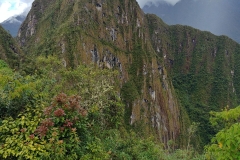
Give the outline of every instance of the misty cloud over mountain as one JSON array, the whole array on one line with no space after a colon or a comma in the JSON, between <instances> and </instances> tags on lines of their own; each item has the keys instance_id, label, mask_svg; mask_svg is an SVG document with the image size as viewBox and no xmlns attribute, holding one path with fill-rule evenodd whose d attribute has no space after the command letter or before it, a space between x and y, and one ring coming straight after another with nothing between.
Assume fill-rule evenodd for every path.
<instances>
[{"instance_id":1,"label":"misty cloud over mountain","mask_svg":"<svg viewBox=\"0 0 240 160\"><path fill-rule=\"evenodd\" d=\"M137 0L140 6L141 7L142 7L149 4L154 3L152 4L158 5L158 3L166 3L167 4L174 5L180 1L182 0Z\"/></svg>"},{"instance_id":2,"label":"misty cloud over mountain","mask_svg":"<svg viewBox=\"0 0 240 160\"><path fill-rule=\"evenodd\" d=\"M1 23L2 27L6 30L14 37L16 37L19 29L22 23L25 19L26 18L26 14L24 12L23 14L15 16L9 18L3 22Z\"/></svg>"},{"instance_id":3,"label":"misty cloud over mountain","mask_svg":"<svg viewBox=\"0 0 240 160\"><path fill-rule=\"evenodd\" d=\"M178 24L187 25L197 28L201 30L209 31L217 35L226 35L230 37L236 41L240 43L240 7L240 0L138 0L139 5L143 8L144 12L148 13L152 13L158 15L165 22L170 25ZM28 9L25 9L21 15L14 16L9 18L0 24L14 36L16 36L20 24L24 19L28 12ZM33 0L14 0L25 4L30 7ZM0 6L4 4L5 0L0 2Z\"/></svg>"},{"instance_id":4,"label":"misty cloud over mountain","mask_svg":"<svg viewBox=\"0 0 240 160\"><path fill-rule=\"evenodd\" d=\"M26 15L29 11L32 3L34 1L32 0L1 0L0 3L0 23L10 18L10 17L17 16L22 14Z\"/></svg>"},{"instance_id":5,"label":"misty cloud over mountain","mask_svg":"<svg viewBox=\"0 0 240 160\"><path fill-rule=\"evenodd\" d=\"M159 2L154 1L149 3L143 7L144 12L148 13L152 13L157 15L161 18L168 24L172 25L177 24L188 25L201 30L209 31L217 35L226 35L238 42L240 42L240 1L238 0L182 0L174 5L169 5L169 3L162 3L162 1L157 1Z\"/></svg>"}]
</instances>

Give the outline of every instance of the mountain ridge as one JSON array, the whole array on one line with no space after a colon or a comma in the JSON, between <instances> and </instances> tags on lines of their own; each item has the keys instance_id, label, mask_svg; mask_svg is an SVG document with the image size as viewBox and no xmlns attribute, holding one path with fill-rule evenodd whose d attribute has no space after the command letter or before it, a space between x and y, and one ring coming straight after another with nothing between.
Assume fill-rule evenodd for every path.
<instances>
[{"instance_id":1,"label":"mountain ridge","mask_svg":"<svg viewBox=\"0 0 240 160\"><path fill-rule=\"evenodd\" d=\"M175 25L177 26L170 26L168 30L160 28L159 26L155 26L152 33L153 33L152 42L156 51L158 51L165 60L165 64L171 78L171 80L179 98L182 106L186 109L191 120L195 122L200 122L200 136L205 138L202 143L207 143L211 138L211 134L215 134L208 121L209 117L208 112L213 111L217 111L227 106L233 107L239 105L239 89L237 89L239 85L238 80L239 77L238 70L239 72L238 63L239 44L226 36L216 36L208 32L204 32L187 26ZM169 40L162 41L164 34ZM154 18L158 18L155 16L151 16ZM157 24L156 22L151 24Z\"/></svg>"},{"instance_id":2,"label":"mountain ridge","mask_svg":"<svg viewBox=\"0 0 240 160\"><path fill-rule=\"evenodd\" d=\"M182 146L186 145L186 139L187 129L190 125L189 116L191 121L200 123L200 130L194 144L201 147L209 141L214 133L209 123L209 112L212 110L217 111L228 105L232 107L236 106L239 102L239 78L238 74L240 64L238 59L239 45L235 42L226 37L222 36L218 37L208 32L202 32L191 27L183 26L168 26L161 19L156 16L148 14L145 15L138 5L136 1L124 0L115 1L114 4L109 0L103 1L86 0L81 2L77 0L56 0L51 2L43 0L34 0L32 8L20 29L17 37L20 45L24 48L25 52L30 53L35 56L42 55L57 55L66 67L73 68L80 64L85 64L94 63L101 68L115 69L119 71L119 79L120 83L118 89L125 104L126 115L125 119L127 125L142 127L141 129L146 133L152 133L167 147L168 140L172 140Z\"/></svg>"},{"instance_id":3,"label":"mountain ridge","mask_svg":"<svg viewBox=\"0 0 240 160\"><path fill-rule=\"evenodd\" d=\"M150 3L142 8L145 13L152 13L157 15L164 20L167 24L172 25L179 24L184 25L188 25L200 29L204 31L206 30L211 32L217 35L226 35L230 37L239 43L240 43L239 36L239 29L240 24L238 23L239 19L238 18L239 12L238 7L240 2L236 0L231 1L227 1L221 0L217 3L214 1L206 1L208 0L198 1L182 0L173 6L165 3L160 2L156 4Z\"/></svg>"},{"instance_id":4,"label":"mountain ridge","mask_svg":"<svg viewBox=\"0 0 240 160\"><path fill-rule=\"evenodd\" d=\"M25 20L26 16L25 14L24 16L25 12L24 14L11 17L10 18L6 20L1 23L2 27L6 30L10 32L9 33L13 36L11 37L16 37L19 29L23 21Z\"/></svg>"},{"instance_id":5,"label":"mountain ridge","mask_svg":"<svg viewBox=\"0 0 240 160\"><path fill-rule=\"evenodd\" d=\"M143 121L146 132L152 132L166 144L169 139L176 139L180 129L179 120L178 121L179 114L177 101L173 100L174 94L171 83L166 79L160 80L160 76L157 72L158 64L152 47L148 40L147 25L144 14L138 5L136 1L117 1L113 3L109 1L104 1L100 2L94 1L71 1L68 5L66 0L61 1L52 1L46 5L41 3L41 1L34 1L33 8L29 13L27 18L20 28L18 37L19 43L29 51L33 52L37 55L42 54L46 55L51 54L59 55L67 67L74 67L81 62L87 64L95 62L100 67L117 69L120 73L121 89L121 94L126 104L126 116L126 122L129 124L138 124L135 122ZM168 85L168 90L163 89L161 82L162 81ZM171 104L172 110L165 108ZM149 69L156 71L154 75ZM165 126L166 130L161 130L162 126ZM40 13L37 8L41 6ZM162 110L165 114L160 116ZM168 100L163 97L169 97ZM37 26L41 23L41 27ZM49 28L55 28L54 30Z\"/></svg>"}]
</instances>

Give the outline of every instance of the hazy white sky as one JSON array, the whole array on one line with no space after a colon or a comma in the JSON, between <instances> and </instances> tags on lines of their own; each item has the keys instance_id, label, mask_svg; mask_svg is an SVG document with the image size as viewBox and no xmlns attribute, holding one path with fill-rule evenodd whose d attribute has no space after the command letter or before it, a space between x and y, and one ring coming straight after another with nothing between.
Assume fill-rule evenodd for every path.
<instances>
[{"instance_id":1,"label":"hazy white sky","mask_svg":"<svg viewBox=\"0 0 240 160\"><path fill-rule=\"evenodd\" d=\"M31 6L31 5L34 0L0 0L0 23L9 18L10 17L21 14L25 12L26 13L28 12ZM172 5L175 5L179 0L137 0L140 6L142 7L150 1L155 3L156 2L161 1L166 2Z\"/></svg>"},{"instance_id":2,"label":"hazy white sky","mask_svg":"<svg viewBox=\"0 0 240 160\"><path fill-rule=\"evenodd\" d=\"M30 8L33 1L34 0L0 0L0 23L9 18L10 17L21 14L27 11L29 11Z\"/></svg>"},{"instance_id":3,"label":"hazy white sky","mask_svg":"<svg viewBox=\"0 0 240 160\"><path fill-rule=\"evenodd\" d=\"M140 6L142 7L149 2L154 2L152 3L160 2L164 2L168 3L172 5L174 5L181 0L137 0Z\"/></svg>"}]
</instances>

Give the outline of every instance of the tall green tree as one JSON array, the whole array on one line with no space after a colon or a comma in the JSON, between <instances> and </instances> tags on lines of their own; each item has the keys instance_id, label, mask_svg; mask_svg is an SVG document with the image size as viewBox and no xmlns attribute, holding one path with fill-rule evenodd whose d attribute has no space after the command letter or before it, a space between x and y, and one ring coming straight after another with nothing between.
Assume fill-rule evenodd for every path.
<instances>
[{"instance_id":1,"label":"tall green tree","mask_svg":"<svg viewBox=\"0 0 240 160\"><path fill-rule=\"evenodd\" d=\"M234 109L230 109L227 107L224 111L220 112L211 112L212 116L210 120L212 124L218 132L212 140L210 145L206 147L206 152L207 150L206 157L207 159L211 159L224 160L229 159L235 160L240 159L240 126L239 122L240 116L240 106L239 106Z\"/></svg>"}]
</instances>

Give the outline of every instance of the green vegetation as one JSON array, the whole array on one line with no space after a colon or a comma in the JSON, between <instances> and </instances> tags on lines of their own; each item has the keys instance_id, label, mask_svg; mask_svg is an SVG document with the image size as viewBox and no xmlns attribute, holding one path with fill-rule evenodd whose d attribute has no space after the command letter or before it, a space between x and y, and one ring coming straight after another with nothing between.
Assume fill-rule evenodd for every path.
<instances>
[{"instance_id":1,"label":"green vegetation","mask_svg":"<svg viewBox=\"0 0 240 160\"><path fill-rule=\"evenodd\" d=\"M237 105L236 100L237 98L233 87L239 87L239 83L234 83L234 66L239 64L232 57L236 55L235 50L237 44L226 37L215 37L209 33L205 32L199 32L198 30L184 26L171 26L171 42L172 47L169 49L171 53L171 58L174 60L171 72L172 81L182 105L186 108L187 113L192 121L200 123L198 132L200 136L197 143L200 148L207 144L215 133L209 121L210 116L209 111L219 111L227 105L234 107Z\"/></svg>"},{"instance_id":2,"label":"green vegetation","mask_svg":"<svg viewBox=\"0 0 240 160\"><path fill-rule=\"evenodd\" d=\"M166 160L178 157L186 158L194 157L192 150L186 151L178 151L170 154L165 152L162 146L156 143L155 138L145 138L132 131L125 128L123 116L123 104L117 95L112 82L116 73L109 70L103 70L93 67L80 66L75 69L67 69L54 57L49 56L48 58L40 57L36 60L36 67L40 69L34 72L38 73L31 76L22 76L17 72L12 71L4 61L0 61L1 102L0 139L0 155L1 159L53 159L59 160L66 159L136 159Z\"/></svg>"},{"instance_id":3,"label":"green vegetation","mask_svg":"<svg viewBox=\"0 0 240 160\"><path fill-rule=\"evenodd\" d=\"M0 26L0 59L4 60L13 68L19 68L20 63L19 62L22 55L21 56L21 51L18 46L14 39L11 36L8 32L3 29L1 25Z\"/></svg>"},{"instance_id":4,"label":"green vegetation","mask_svg":"<svg viewBox=\"0 0 240 160\"><path fill-rule=\"evenodd\" d=\"M0 147L0 157L7 159L44 159L108 159L112 158L119 159L125 158L130 159L159 159L161 148L152 140L144 140L139 137L133 132L129 133L124 128L123 117L123 105L117 95L112 82L116 73L108 70L102 70L91 67L79 66L78 68L69 70L65 68L61 64L56 58L52 57L45 58L39 57L35 64L42 69L36 71L38 74L31 76L20 76L19 73L11 71L3 61L1 61L0 75L1 89L1 106ZM65 93L72 95L70 96L66 95ZM137 151L142 150L142 152Z\"/></svg>"},{"instance_id":5,"label":"green vegetation","mask_svg":"<svg viewBox=\"0 0 240 160\"><path fill-rule=\"evenodd\" d=\"M209 121L210 116L209 112L214 111L219 111L228 105L232 108L239 104L239 48L239 44L224 36L217 37L210 33L206 32L202 32L196 29L186 26L174 25L176 26L167 26L154 15L147 15L149 26L149 30L154 48L159 49L159 55L164 57L164 64L166 65L169 77L173 84L178 100L180 101L182 114L186 112L192 122L196 122L199 123L199 128L197 131L197 135L192 143L196 149L202 150L204 146L208 144L216 132L216 131Z\"/></svg>"},{"instance_id":6,"label":"green vegetation","mask_svg":"<svg viewBox=\"0 0 240 160\"><path fill-rule=\"evenodd\" d=\"M138 6L136 1L130 0L107 0L102 3L90 0L78 0L74 1L64 0L35 0L32 9L22 26L17 39L22 48L20 50L17 44L5 31L0 29L0 155L0 159L54 159L58 160L67 159L94 159L161 160L220 159L221 155L227 159L236 159L238 155L233 154L240 148L232 142L237 141L239 127L237 123L238 119L238 109L217 113L226 106L233 108L240 103L240 45L223 36L217 37L207 32L203 32L186 26L168 26L154 15L144 15ZM206 156L203 147L210 143L206 148Z\"/></svg>"},{"instance_id":7,"label":"green vegetation","mask_svg":"<svg viewBox=\"0 0 240 160\"><path fill-rule=\"evenodd\" d=\"M218 132L214 138L212 140L210 145L206 147L206 152L207 150L206 157L208 159L215 159L219 160L232 159L239 159L240 157L240 147L239 149L240 143L240 127L239 123L240 113L240 108L239 106L234 109L229 109L228 107L224 110L221 112L211 112L211 120L210 118L211 123Z\"/></svg>"}]
</instances>

